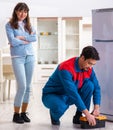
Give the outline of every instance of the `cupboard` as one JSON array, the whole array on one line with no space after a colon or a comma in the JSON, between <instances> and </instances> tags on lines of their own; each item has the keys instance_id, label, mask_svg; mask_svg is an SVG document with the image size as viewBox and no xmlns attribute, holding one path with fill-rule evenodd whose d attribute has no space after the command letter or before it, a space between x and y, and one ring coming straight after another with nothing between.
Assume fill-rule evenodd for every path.
<instances>
[{"instance_id":1,"label":"cupboard","mask_svg":"<svg viewBox=\"0 0 113 130\"><path fill-rule=\"evenodd\" d=\"M68 59L74 56L79 56L80 52L81 43L82 29L82 17L63 17L62 20L62 34L63 42L62 40L63 46L64 56L63 54L64 59L62 60Z\"/></svg>"},{"instance_id":2,"label":"cupboard","mask_svg":"<svg viewBox=\"0 0 113 130\"><path fill-rule=\"evenodd\" d=\"M83 34L89 35L88 40L90 36L91 38L91 26L84 26L87 25L91 25L86 23L84 25L83 22L83 18L81 17L41 17L37 18L31 18L31 22L33 26L34 26L37 33L37 43L34 44L34 48L36 53L36 64L34 78L34 82L36 82L41 83L46 81L59 63L71 57L75 56L79 56L81 52L83 45L83 38L84 40ZM86 43L87 39L87 37L85 40Z\"/></svg>"}]
</instances>

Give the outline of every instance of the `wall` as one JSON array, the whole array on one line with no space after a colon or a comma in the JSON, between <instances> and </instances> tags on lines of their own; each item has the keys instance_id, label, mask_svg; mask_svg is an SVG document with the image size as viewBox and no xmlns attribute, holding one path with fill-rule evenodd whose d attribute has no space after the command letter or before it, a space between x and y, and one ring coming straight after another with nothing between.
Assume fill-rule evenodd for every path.
<instances>
[{"instance_id":1,"label":"wall","mask_svg":"<svg viewBox=\"0 0 113 130\"><path fill-rule=\"evenodd\" d=\"M86 1L80 0L21 0L21 1L25 2L29 5L30 9L31 15L36 16L91 16L91 11L92 9L101 8L112 8L112 0L84 0ZM20 0L3 0L4 1L0 1L0 10L7 15L9 15L11 12L16 3L20 2ZM5 9L5 11L2 10Z\"/></svg>"}]
</instances>

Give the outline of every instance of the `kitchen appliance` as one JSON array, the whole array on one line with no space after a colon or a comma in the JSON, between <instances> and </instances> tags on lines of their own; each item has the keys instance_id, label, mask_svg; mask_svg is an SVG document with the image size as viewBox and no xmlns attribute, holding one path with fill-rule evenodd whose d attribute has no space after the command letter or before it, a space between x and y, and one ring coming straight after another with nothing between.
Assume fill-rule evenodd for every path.
<instances>
[{"instance_id":1,"label":"kitchen appliance","mask_svg":"<svg viewBox=\"0 0 113 130\"><path fill-rule=\"evenodd\" d=\"M113 121L113 8L108 8L104 9L96 9L92 10L92 34L93 46L95 46L99 53L100 57L100 61L98 61L96 65L94 67L99 83L101 87L101 92L102 96L101 101L101 108L100 110L102 114L106 115L108 120Z\"/></svg>"}]
</instances>

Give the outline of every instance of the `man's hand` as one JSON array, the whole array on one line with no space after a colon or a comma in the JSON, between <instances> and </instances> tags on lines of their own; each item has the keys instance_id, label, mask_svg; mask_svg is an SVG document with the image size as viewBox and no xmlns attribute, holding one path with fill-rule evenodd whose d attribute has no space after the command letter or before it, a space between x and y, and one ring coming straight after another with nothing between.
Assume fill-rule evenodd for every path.
<instances>
[{"instance_id":1,"label":"man's hand","mask_svg":"<svg viewBox=\"0 0 113 130\"><path fill-rule=\"evenodd\" d=\"M87 120L89 123L89 125L94 126L96 125L96 120L94 115L90 114L86 116Z\"/></svg>"},{"instance_id":2,"label":"man's hand","mask_svg":"<svg viewBox=\"0 0 113 130\"><path fill-rule=\"evenodd\" d=\"M96 125L96 120L94 115L90 114L88 110L86 109L82 111L85 115L87 119L87 120L89 123L89 125L94 126Z\"/></svg>"},{"instance_id":3,"label":"man's hand","mask_svg":"<svg viewBox=\"0 0 113 130\"><path fill-rule=\"evenodd\" d=\"M95 116L99 116L100 114L100 110L99 105L95 105L94 108L93 112L91 113Z\"/></svg>"}]
</instances>

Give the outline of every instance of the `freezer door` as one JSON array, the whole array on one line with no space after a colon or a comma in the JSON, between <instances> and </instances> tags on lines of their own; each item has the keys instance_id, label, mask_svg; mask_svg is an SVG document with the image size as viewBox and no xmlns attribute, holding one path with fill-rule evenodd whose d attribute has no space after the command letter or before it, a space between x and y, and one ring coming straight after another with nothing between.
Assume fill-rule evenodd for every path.
<instances>
[{"instance_id":1,"label":"freezer door","mask_svg":"<svg viewBox=\"0 0 113 130\"><path fill-rule=\"evenodd\" d=\"M92 13L92 17L93 15L92 20L92 26L93 28L92 33L93 37L93 41L97 41L97 42L102 40L103 43L104 41L104 40L108 42L112 40L113 42L113 9L99 9L97 10L93 10Z\"/></svg>"}]
</instances>

